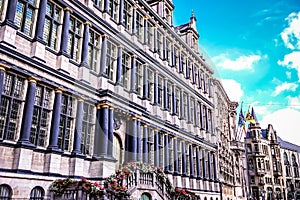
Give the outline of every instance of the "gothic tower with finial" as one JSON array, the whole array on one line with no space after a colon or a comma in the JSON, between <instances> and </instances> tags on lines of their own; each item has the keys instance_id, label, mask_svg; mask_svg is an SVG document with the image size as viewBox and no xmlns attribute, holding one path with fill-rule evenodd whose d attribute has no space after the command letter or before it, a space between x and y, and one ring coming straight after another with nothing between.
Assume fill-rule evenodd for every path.
<instances>
[{"instance_id":1,"label":"gothic tower with finial","mask_svg":"<svg viewBox=\"0 0 300 200\"><path fill-rule=\"evenodd\" d=\"M196 19L194 11L192 9L192 14L188 23L180 25L176 27L175 26L175 30L188 45L197 52L198 50L198 42L199 36L198 31L196 25Z\"/></svg>"}]
</instances>

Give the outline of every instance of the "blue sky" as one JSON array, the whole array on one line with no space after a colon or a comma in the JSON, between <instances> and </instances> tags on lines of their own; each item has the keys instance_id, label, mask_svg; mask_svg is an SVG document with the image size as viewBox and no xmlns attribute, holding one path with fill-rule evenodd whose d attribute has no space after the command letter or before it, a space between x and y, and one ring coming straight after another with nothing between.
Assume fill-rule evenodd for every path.
<instances>
[{"instance_id":1,"label":"blue sky","mask_svg":"<svg viewBox=\"0 0 300 200\"><path fill-rule=\"evenodd\" d=\"M215 65L215 76L220 78L229 97L232 101L243 102L243 111L246 112L249 106L253 106L262 128L267 128L267 124L272 124L278 135L283 139L298 145L300 145L300 130L298 124L300 121L300 4L299 0L210 0L190 0L186 1L178 0L172 0L175 6L174 15L174 24L179 25L188 22L193 9L197 20L197 28L200 35L199 44L207 53Z\"/></svg>"}]
</instances>

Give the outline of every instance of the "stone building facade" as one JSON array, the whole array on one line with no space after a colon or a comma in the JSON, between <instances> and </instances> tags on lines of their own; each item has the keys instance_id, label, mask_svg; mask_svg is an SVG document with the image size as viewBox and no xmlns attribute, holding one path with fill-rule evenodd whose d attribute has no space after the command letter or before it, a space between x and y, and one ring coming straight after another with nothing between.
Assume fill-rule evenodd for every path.
<instances>
[{"instance_id":1,"label":"stone building facade","mask_svg":"<svg viewBox=\"0 0 300 200\"><path fill-rule=\"evenodd\" d=\"M251 196L256 199L265 199L269 200L276 199L300 199L299 192L300 192L299 181L299 146L291 144L284 141L278 137L276 132L270 123L266 129L261 128L258 122L254 124L249 124L247 135L245 141L246 154L248 178L248 191Z\"/></svg>"},{"instance_id":2,"label":"stone building facade","mask_svg":"<svg viewBox=\"0 0 300 200\"><path fill-rule=\"evenodd\" d=\"M237 114L236 110L238 106L238 102L232 102L227 95L220 81L216 79L214 80L215 108L215 120L216 132L218 136L218 166L219 176L221 187L221 195L223 200L243 199L247 198L244 176L244 165L243 160L245 154L244 143L238 135L238 128L236 125L237 118Z\"/></svg>"},{"instance_id":3,"label":"stone building facade","mask_svg":"<svg viewBox=\"0 0 300 200\"><path fill-rule=\"evenodd\" d=\"M192 191L203 199L216 200L220 199L220 191L217 164L218 145L214 124L214 107L212 81L213 71L198 50L198 33L195 25L196 19L193 13L187 24L174 27L172 14L174 7L172 1L144 0L57 0L0 0L0 156L0 198L27 199L50 198L49 186L54 180L69 177L76 179L83 177L99 181L113 173L123 164L129 162L143 162L162 168L174 186ZM131 194L132 199L138 199L147 191L151 199L165 199L154 187L147 190L133 190Z\"/></svg>"},{"instance_id":4,"label":"stone building facade","mask_svg":"<svg viewBox=\"0 0 300 200\"><path fill-rule=\"evenodd\" d=\"M282 169L282 173L285 185L284 196L285 194L287 199L295 199L299 200L300 198L300 177L299 172L300 168L299 167L300 159L299 155L300 151L300 146L295 145L286 141L285 141L278 137L278 140L280 144L281 149L280 151L282 160L281 161Z\"/></svg>"}]
</instances>

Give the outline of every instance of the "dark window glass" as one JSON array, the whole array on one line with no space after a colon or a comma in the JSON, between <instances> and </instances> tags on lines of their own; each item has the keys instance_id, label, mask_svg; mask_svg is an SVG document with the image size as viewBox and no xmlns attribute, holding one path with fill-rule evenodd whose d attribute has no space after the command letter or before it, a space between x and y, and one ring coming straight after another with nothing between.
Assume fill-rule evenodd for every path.
<instances>
[{"instance_id":1,"label":"dark window glass","mask_svg":"<svg viewBox=\"0 0 300 200\"><path fill-rule=\"evenodd\" d=\"M43 200L44 198L45 193L43 188L38 186L34 188L31 190L30 196L30 200Z\"/></svg>"},{"instance_id":2,"label":"dark window glass","mask_svg":"<svg viewBox=\"0 0 300 200\"><path fill-rule=\"evenodd\" d=\"M94 106L90 104L86 103L84 103L83 108L83 114L82 131L81 150L82 153L85 154L91 154L90 150L91 136L93 132L93 128L94 124L93 120L94 110Z\"/></svg>"},{"instance_id":3,"label":"dark window glass","mask_svg":"<svg viewBox=\"0 0 300 200\"><path fill-rule=\"evenodd\" d=\"M100 68L100 39L101 39L100 35L95 32L97 31L91 30L90 29L89 38L88 56L88 62L91 70L95 72L97 72L97 68Z\"/></svg>"},{"instance_id":4,"label":"dark window glass","mask_svg":"<svg viewBox=\"0 0 300 200\"><path fill-rule=\"evenodd\" d=\"M81 34L82 22L81 22L77 19L75 17L71 16L70 18L69 31L68 42L68 46L67 51L70 56L70 58L75 60L79 62L80 56L79 54Z\"/></svg>"},{"instance_id":5,"label":"dark window glass","mask_svg":"<svg viewBox=\"0 0 300 200\"><path fill-rule=\"evenodd\" d=\"M11 187L5 184L1 184L3 185L0 185L0 199L3 200L11 200L12 198L12 191Z\"/></svg>"},{"instance_id":6,"label":"dark window glass","mask_svg":"<svg viewBox=\"0 0 300 200\"><path fill-rule=\"evenodd\" d=\"M57 42L58 34L58 28L60 24L60 17L62 13L62 9L51 1L47 1L46 12L45 19L43 36L43 40L46 41L47 45L48 46L53 49L57 50L58 48Z\"/></svg>"},{"instance_id":7,"label":"dark window glass","mask_svg":"<svg viewBox=\"0 0 300 200\"><path fill-rule=\"evenodd\" d=\"M32 36L33 34L33 23L35 11L35 4L36 4L35 0L18 0L16 10L15 17L14 21L20 31L24 33L25 35Z\"/></svg>"},{"instance_id":8,"label":"dark window glass","mask_svg":"<svg viewBox=\"0 0 300 200\"><path fill-rule=\"evenodd\" d=\"M71 140L70 142L71 133L73 125L74 118L73 114L73 110L74 98L68 95L64 94L62 95L61 106L60 125L59 129L58 144L58 148L66 151L70 151L70 146Z\"/></svg>"},{"instance_id":9,"label":"dark window glass","mask_svg":"<svg viewBox=\"0 0 300 200\"><path fill-rule=\"evenodd\" d=\"M3 90L1 99L0 110L0 139L14 140L16 136L17 132L17 128L19 124L21 113L21 107L23 95L24 87L24 79L13 74L5 74L3 86Z\"/></svg>"},{"instance_id":10,"label":"dark window glass","mask_svg":"<svg viewBox=\"0 0 300 200\"><path fill-rule=\"evenodd\" d=\"M36 87L36 91L34 101L34 106L32 122L30 136L30 142L35 145L45 147L49 125L50 117L50 105L51 91L50 89L46 87L41 85L37 85Z\"/></svg>"}]
</instances>

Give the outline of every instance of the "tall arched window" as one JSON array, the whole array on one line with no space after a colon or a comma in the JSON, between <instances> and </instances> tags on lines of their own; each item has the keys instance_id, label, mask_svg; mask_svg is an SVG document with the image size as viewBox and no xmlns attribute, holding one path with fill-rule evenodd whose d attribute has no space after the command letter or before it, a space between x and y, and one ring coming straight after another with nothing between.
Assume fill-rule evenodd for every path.
<instances>
[{"instance_id":1,"label":"tall arched window","mask_svg":"<svg viewBox=\"0 0 300 200\"><path fill-rule=\"evenodd\" d=\"M280 200L281 198L281 189L280 188L276 188L275 191L275 196L276 200Z\"/></svg>"},{"instance_id":2,"label":"tall arched window","mask_svg":"<svg viewBox=\"0 0 300 200\"><path fill-rule=\"evenodd\" d=\"M285 151L283 155L284 164L288 164L288 160L287 153Z\"/></svg>"},{"instance_id":3,"label":"tall arched window","mask_svg":"<svg viewBox=\"0 0 300 200\"><path fill-rule=\"evenodd\" d=\"M293 169L294 177L298 178L299 177L299 173L298 164L296 160L296 158L294 154L293 153L291 158L292 160Z\"/></svg>"},{"instance_id":4,"label":"tall arched window","mask_svg":"<svg viewBox=\"0 0 300 200\"><path fill-rule=\"evenodd\" d=\"M12 198L12 190L10 186L5 184L1 184L3 185L0 185L0 199L3 200L11 200Z\"/></svg>"},{"instance_id":5,"label":"tall arched window","mask_svg":"<svg viewBox=\"0 0 300 200\"><path fill-rule=\"evenodd\" d=\"M249 170L253 170L254 168L253 164L253 160L251 159L249 159Z\"/></svg>"},{"instance_id":6,"label":"tall arched window","mask_svg":"<svg viewBox=\"0 0 300 200\"><path fill-rule=\"evenodd\" d=\"M30 200L43 200L44 198L45 192L43 188L39 186L34 187L31 191L30 196Z\"/></svg>"},{"instance_id":7,"label":"tall arched window","mask_svg":"<svg viewBox=\"0 0 300 200\"><path fill-rule=\"evenodd\" d=\"M294 154L293 153L291 157L293 166L297 166L296 158Z\"/></svg>"},{"instance_id":8,"label":"tall arched window","mask_svg":"<svg viewBox=\"0 0 300 200\"><path fill-rule=\"evenodd\" d=\"M119 137L117 136L119 135L114 134L113 145L113 157L117 160L116 164L115 168L116 166L116 169L119 169L122 161L122 150L121 141Z\"/></svg>"}]
</instances>

